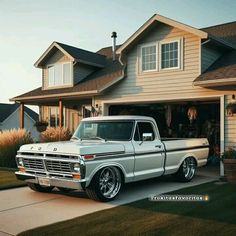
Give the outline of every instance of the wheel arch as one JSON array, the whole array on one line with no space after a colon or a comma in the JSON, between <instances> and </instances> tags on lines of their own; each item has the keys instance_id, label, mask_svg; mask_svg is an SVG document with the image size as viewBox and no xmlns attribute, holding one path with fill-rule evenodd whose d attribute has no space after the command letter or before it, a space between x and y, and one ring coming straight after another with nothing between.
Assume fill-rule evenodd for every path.
<instances>
[{"instance_id":1,"label":"wheel arch","mask_svg":"<svg viewBox=\"0 0 236 236\"><path fill-rule=\"evenodd\" d=\"M195 155L192 153L187 153L187 154L183 156L179 164L178 165L178 169L179 169L185 159L190 157L194 159L195 161L196 166L198 166L198 161L196 155Z\"/></svg>"},{"instance_id":2,"label":"wheel arch","mask_svg":"<svg viewBox=\"0 0 236 236\"><path fill-rule=\"evenodd\" d=\"M119 164L114 162L115 163L110 162L112 163L105 163L100 165L95 169L94 170L90 175L87 181L86 182L86 187L88 187L96 174L102 169L106 167L115 167L120 171L123 183L125 183L125 178L126 174L125 170L122 165Z\"/></svg>"}]
</instances>

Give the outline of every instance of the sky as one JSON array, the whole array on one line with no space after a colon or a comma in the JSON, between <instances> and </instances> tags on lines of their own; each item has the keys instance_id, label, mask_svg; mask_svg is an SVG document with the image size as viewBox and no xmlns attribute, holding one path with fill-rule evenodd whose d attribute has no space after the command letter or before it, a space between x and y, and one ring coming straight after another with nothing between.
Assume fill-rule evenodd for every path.
<instances>
[{"instance_id":1,"label":"sky","mask_svg":"<svg viewBox=\"0 0 236 236\"><path fill-rule=\"evenodd\" d=\"M236 0L131 0L36 0L0 0L0 103L9 103L9 99L41 86L42 80L41 69L35 68L33 65L54 40L91 51L96 51L103 47L111 46L111 32L116 31L118 35L117 43L121 44L130 36L146 21L156 13L170 18L197 28L205 27L229 22L236 21Z\"/></svg>"}]
</instances>

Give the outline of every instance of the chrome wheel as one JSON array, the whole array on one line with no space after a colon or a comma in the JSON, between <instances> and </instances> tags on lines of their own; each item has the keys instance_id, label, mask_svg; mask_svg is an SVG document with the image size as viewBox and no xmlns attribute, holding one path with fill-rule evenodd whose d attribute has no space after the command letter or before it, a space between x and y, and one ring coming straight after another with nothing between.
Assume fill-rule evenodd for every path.
<instances>
[{"instance_id":1,"label":"chrome wheel","mask_svg":"<svg viewBox=\"0 0 236 236\"><path fill-rule=\"evenodd\" d=\"M118 169L114 167L107 167L103 169L102 170L99 177L99 188L100 192L103 196L104 197L110 199L115 197L119 192L122 184L121 175Z\"/></svg>"},{"instance_id":2,"label":"chrome wheel","mask_svg":"<svg viewBox=\"0 0 236 236\"><path fill-rule=\"evenodd\" d=\"M190 157L186 158L183 162L183 172L185 179L190 180L192 179L195 173L196 168L196 164L194 159Z\"/></svg>"}]
</instances>

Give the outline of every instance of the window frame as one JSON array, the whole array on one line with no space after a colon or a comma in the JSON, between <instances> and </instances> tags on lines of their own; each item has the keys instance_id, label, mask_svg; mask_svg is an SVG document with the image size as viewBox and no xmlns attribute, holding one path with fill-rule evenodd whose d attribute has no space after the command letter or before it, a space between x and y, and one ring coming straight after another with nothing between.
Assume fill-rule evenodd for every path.
<instances>
[{"instance_id":1,"label":"window frame","mask_svg":"<svg viewBox=\"0 0 236 236\"><path fill-rule=\"evenodd\" d=\"M138 120L137 120L134 127L132 140L135 142L152 142L156 140L157 140L158 135L157 135L154 123L152 121ZM140 123L150 123L152 127L154 136L153 139L154 140L148 141L142 141L142 139L139 128L138 124ZM139 141L135 140L135 137L136 129L138 129L138 132L140 140Z\"/></svg>"},{"instance_id":2,"label":"window frame","mask_svg":"<svg viewBox=\"0 0 236 236\"><path fill-rule=\"evenodd\" d=\"M140 66L139 64L140 68L140 71L143 73L149 72L158 71L159 66L158 65L159 59L158 54L159 56L159 51L158 42L152 42L150 43L146 43L141 45L139 49L140 57L140 64L139 62ZM148 47L152 47L150 46L155 46L156 48L156 69L143 70L142 49Z\"/></svg>"},{"instance_id":3,"label":"window frame","mask_svg":"<svg viewBox=\"0 0 236 236\"><path fill-rule=\"evenodd\" d=\"M181 59L182 49L181 40L179 37L179 39L163 40L159 42L159 70L161 71L165 71L172 70L181 69L182 62ZM162 45L167 44L174 43L177 42L178 44L178 65L176 67L162 68Z\"/></svg>"},{"instance_id":4,"label":"window frame","mask_svg":"<svg viewBox=\"0 0 236 236\"><path fill-rule=\"evenodd\" d=\"M51 127L59 127L59 123L56 121L59 120L59 107L57 106L49 106L48 109L48 126ZM51 119L52 109L54 109L55 113L55 126L51 126ZM67 108L63 107L63 126L65 129L66 125L66 109Z\"/></svg>"},{"instance_id":5,"label":"window frame","mask_svg":"<svg viewBox=\"0 0 236 236\"><path fill-rule=\"evenodd\" d=\"M63 87L72 86L73 84L73 66L72 62L63 62L61 63L48 64L47 67L47 72L48 70L47 77L47 87L48 89L55 88L59 88ZM55 84L56 79L55 78L55 72L56 74L55 69L56 65L60 65L61 69L62 76L60 77L63 79L61 79L62 84ZM70 79L69 83L64 83L64 66L65 64L69 64L70 66ZM50 82L49 75L49 68L50 68L53 67L54 71L54 80L53 78L54 84L52 85L50 85L49 80Z\"/></svg>"}]
</instances>

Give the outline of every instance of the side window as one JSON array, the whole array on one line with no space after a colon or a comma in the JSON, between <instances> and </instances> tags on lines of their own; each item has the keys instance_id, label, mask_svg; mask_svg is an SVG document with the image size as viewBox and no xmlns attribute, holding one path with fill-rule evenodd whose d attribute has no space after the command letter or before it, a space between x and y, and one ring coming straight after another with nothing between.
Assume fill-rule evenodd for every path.
<instances>
[{"instance_id":1,"label":"side window","mask_svg":"<svg viewBox=\"0 0 236 236\"><path fill-rule=\"evenodd\" d=\"M138 122L138 124L137 124L134 136L134 140L137 141L142 141L143 134L146 133L151 133L152 135L152 140L151 140L152 142L155 138L155 134L153 129L153 125L149 122Z\"/></svg>"}]
</instances>

